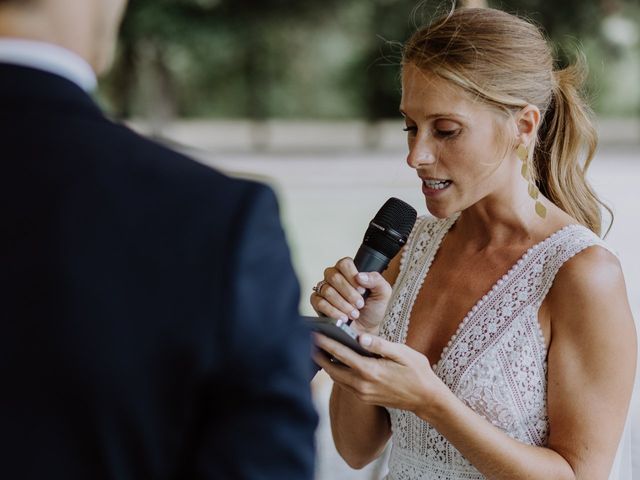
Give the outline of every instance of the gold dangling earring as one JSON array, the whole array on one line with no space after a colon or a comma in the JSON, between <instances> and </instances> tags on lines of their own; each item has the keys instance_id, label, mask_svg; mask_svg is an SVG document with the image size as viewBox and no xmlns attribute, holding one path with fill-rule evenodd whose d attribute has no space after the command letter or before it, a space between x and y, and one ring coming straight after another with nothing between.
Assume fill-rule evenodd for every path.
<instances>
[{"instance_id":1,"label":"gold dangling earring","mask_svg":"<svg viewBox=\"0 0 640 480\"><path fill-rule=\"evenodd\" d=\"M531 180L529 173L529 154L528 150L524 144L520 144L517 148L516 153L519 159L523 162L521 170L522 175L528 183L528 192L531 198L535 200L535 211L543 220L546 216L546 207L538 200L540 191Z\"/></svg>"}]
</instances>

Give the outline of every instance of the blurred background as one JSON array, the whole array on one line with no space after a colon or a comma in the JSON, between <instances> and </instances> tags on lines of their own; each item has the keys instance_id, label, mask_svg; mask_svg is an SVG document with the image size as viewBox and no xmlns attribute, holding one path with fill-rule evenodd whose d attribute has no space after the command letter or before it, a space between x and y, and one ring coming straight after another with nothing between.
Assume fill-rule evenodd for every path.
<instances>
[{"instance_id":1,"label":"blurred background","mask_svg":"<svg viewBox=\"0 0 640 480\"><path fill-rule=\"evenodd\" d=\"M102 84L98 99L112 116L208 164L234 174L263 179L276 189L280 197L283 220L302 287L301 309L309 314L308 295L325 267L357 250L368 221L387 198L395 195L414 205L422 215L426 213L419 182L404 162L406 154L405 136L398 112L400 44L419 26L452 7L450 3L407 0L131 0L121 32L116 64ZM596 113L601 142L589 176L597 191L614 210L615 220L607 240L621 257L635 319L640 318L640 252L636 246L640 234L639 209L640 151L640 3L636 0L510 0L457 2L459 6L489 6L525 16L541 26L557 49L558 67L569 63L578 49L584 52L591 68L586 93ZM351 471L334 450L327 422L327 405L331 384L327 377L319 373L313 384L315 400L322 419L318 433L318 479L375 479L385 474L385 457L361 471ZM636 394L633 438L635 479L640 480L640 426Z\"/></svg>"}]
</instances>

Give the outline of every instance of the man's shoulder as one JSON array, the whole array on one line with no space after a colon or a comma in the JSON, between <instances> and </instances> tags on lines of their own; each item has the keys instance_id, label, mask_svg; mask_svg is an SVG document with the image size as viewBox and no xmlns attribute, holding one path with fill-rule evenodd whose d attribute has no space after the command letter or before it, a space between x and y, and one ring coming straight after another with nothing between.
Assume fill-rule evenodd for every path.
<instances>
[{"instance_id":1,"label":"man's shoulder","mask_svg":"<svg viewBox=\"0 0 640 480\"><path fill-rule=\"evenodd\" d=\"M101 192L107 192L111 201L115 198L118 204L126 204L131 215L147 217L149 223L153 220L161 224L178 221L201 229L212 222L220 228L224 225L240 228L248 221L256 221L256 215L266 215L270 217L278 212L277 202L274 192L265 184L252 180L234 177L193 159L188 155L138 133L124 125L104 119L93 126L84 124L90 133L80 149L82 153L73 152L80 169L83 162L90 162L90 175L80 177L79 181L90 186L98 185ZM157 217L156 212L164 212L164 217Z\"/></svg>"},{"instance_id":2,"label":"man's shoulder","mask_svg":"<svg viewBox=\"0 0 640 480\"><path fill-rule=\"evenodd\" d=\"M217 169L192 158L186 153L180 152L168 145L142 135L121 123L107 122L103 126L105 135L104 142L107 149L108 162L114 167L115 171L153 186L158 192L165 195L180 194L199 198L203 200L212 199L224 200L228 203L239 197L258 195L264 195L263 191L270 191L268 186L252 180L232 177Z\"/></svg>"},{"instance_id":3,"label":"man's shoulder","mask_svg":"<svg viewBox=\"0 0 640 480\"><path fill-rule=\"evenodd\" d=\"M124 168L139 169L146 169L160 173L164 172L187 176L191 175L210 182L215 181L232 186L242 184L217 170L193 159L187 154L179 151L162 140L149 138L135 131L126 125L115 122L107 121L102 125L105 147L109 149L111 154L125 161L121 164Z\"/></svg>"}]
</instances>

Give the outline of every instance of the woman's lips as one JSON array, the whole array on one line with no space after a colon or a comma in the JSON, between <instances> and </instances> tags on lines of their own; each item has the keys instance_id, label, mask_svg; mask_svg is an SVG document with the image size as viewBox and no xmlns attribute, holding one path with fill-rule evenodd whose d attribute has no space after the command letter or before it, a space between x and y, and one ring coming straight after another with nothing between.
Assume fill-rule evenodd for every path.
<instances>
[{"instance_id":1,"label":"woman's lips","mask_svg":"<svg viewBox=\"0 0 640 480\"><path fill-rule=\"evenodd\" d=\"M449 180L422 179L422 190L424 195L430 197L434 197L440 195L444 192L450 187L453 182Z\"/></svg>"}]
</instances>

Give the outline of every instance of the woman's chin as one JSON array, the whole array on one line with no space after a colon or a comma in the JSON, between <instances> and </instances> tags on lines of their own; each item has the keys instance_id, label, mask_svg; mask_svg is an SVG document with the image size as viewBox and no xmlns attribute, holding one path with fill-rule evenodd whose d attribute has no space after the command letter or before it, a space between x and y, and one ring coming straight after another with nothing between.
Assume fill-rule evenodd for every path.
<instances>
[{"instance_id":1,"label":"woman's chin","mask_svg":"<svg viewBox=\"0 0 640 480\"><path fill-rule=\"evenodd\" d=\"M452 209L441 205L435 206L437 205L429 205L429 202L427 202L427 209L429 213L433 216L437 218L442 219L448 218L455 214L459 210Z\"/></svg>"}]
</instances>

